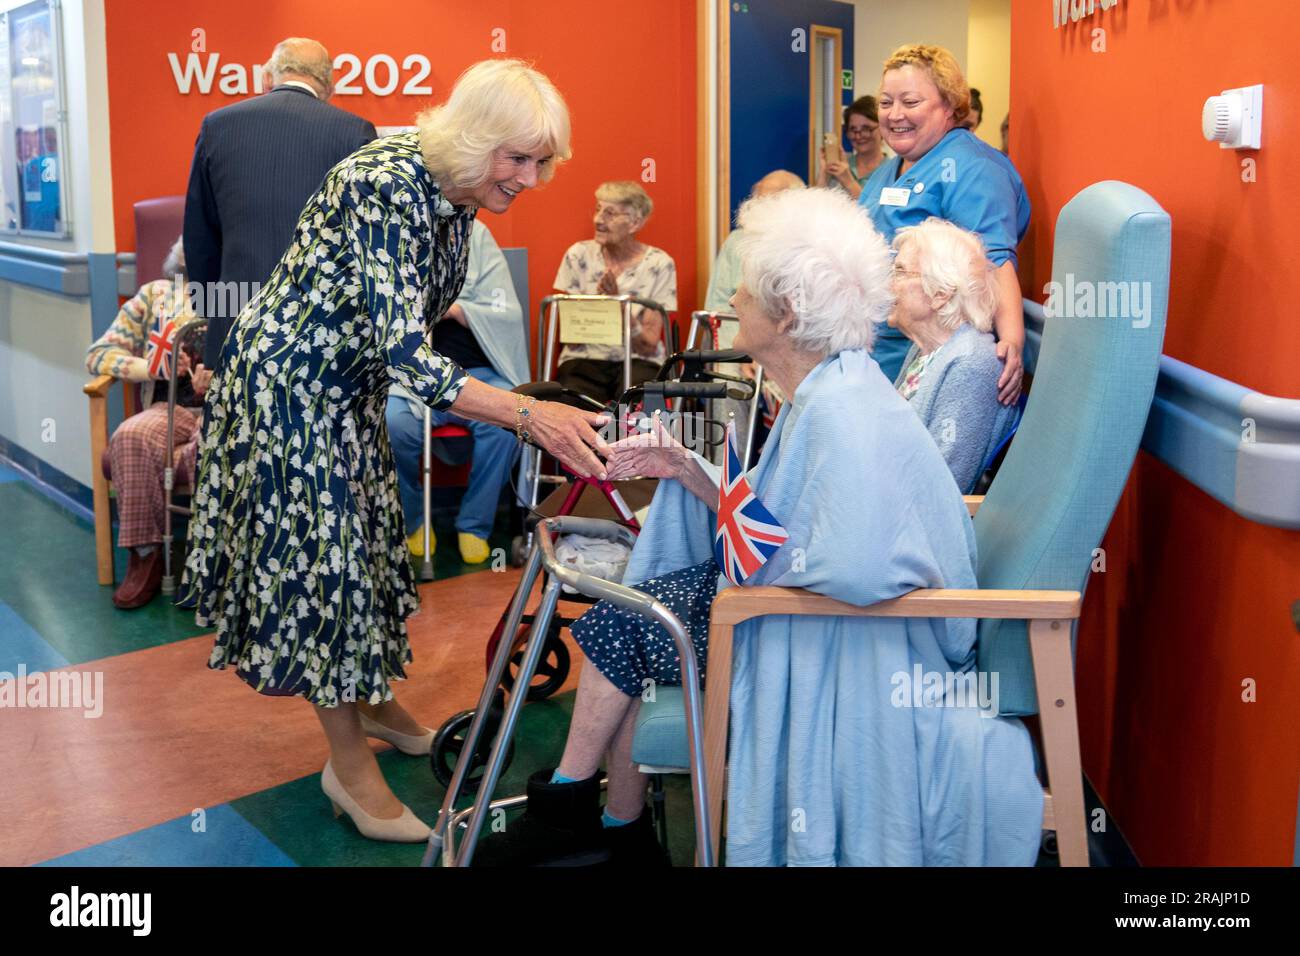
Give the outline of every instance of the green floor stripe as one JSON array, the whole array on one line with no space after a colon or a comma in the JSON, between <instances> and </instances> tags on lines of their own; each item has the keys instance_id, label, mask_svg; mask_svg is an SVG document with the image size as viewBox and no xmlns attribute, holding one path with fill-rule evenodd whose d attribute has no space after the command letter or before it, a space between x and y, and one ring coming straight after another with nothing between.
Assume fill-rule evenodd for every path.
<instances>
[{"instance_id":1,"label":"green floor stripe","mask_svg":"<svg viewBox=\"0 0 1300 956\"><path fill-rule=\"evenodd\" d=\"M204 631L195 626L193 615L175 608L161 597L142 609L127 612L116 609L111 602L112 588L97 583L93 530L23 482L0 483L0 514L4 515L4 547L0 549L0 598L12 607L73 665L190 638ZM125 575L125 552L117 551L118 581Z\"/></svg>"},{"instance_id":2,"label":"green floor stripe","mask_svg":"<svg viewBox=\"0 0 1300 956\"><path fill-rule=\"evenodd\" d=\"M234 808L300 866L418 866L424 845L383 844L362 837L346 816L335 821L328 801L321 791L319 774L315 774L232 802ZM533 771L558 764L568 729L574 695L570 693L553 699L525 704L515 737L515 754L498 788L497 797L523 794L527 778ZM429 825L435 822L445 791L433 776L427 760L390 751L379 756L380 765L395 794ZM693 858L694 837L689 782L683 775L666 779L670 848L676 865L689 865Z\"/></svg>"},{"instance_id":3,"label":"green floor stripe","mask_svg":"<svg viewBox=\"0 0 1300 956\"><path fill-rule=\"evenodd\" d=\"M113 587L98 585L93 529L22 481L0 482L0 513L3 517L3 545L0 549L0 597L72 665L167 644L210 632L212 628L195 626L193 613L176 607L162 594L145 607L130 611L115 609L111 600ZM456 543L453 512L449 509L435 513L435 526L440 538L434 561L435 580L483 570L491 564L467 565L461 561ZM489 546L509 551L511 538L506 510L502 510ZM127 553L119 548L115 550L116 581L120 584L126 573ZM180 576L179 549L176 575Z\"/></svg>"}]
</instances>

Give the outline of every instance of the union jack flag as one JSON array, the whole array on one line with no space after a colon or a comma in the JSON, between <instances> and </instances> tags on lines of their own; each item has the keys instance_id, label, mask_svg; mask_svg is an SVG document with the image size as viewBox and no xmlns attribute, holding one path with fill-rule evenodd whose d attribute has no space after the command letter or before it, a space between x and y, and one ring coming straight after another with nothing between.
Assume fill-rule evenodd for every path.
<instances>
[{"instance_id":1,"label":"union jack flag","mask_svg":"<svg viewBox=\"0 0 1300 956\"><path fill-rule=\"evenodd\" d=\"M171 379L171 356L177 324L171 319L162 324L160 319L161 327L150 331L146 355L150 377L156 379Z\"/></svg>"},{"instance_id":2,"label":"union jack flag","mask_svg":"<svg viewBox=\"0 0 1300 956\"><path fill-rule=\"evenodd\" d=\"M724 457L714 547L715 560L728 580L737 585L741 585L760 569L788 538L788 533L754 493L742 468L736 445L735 424L733 420L727 427L727 449Z\"/></svg>"}]
</instances>

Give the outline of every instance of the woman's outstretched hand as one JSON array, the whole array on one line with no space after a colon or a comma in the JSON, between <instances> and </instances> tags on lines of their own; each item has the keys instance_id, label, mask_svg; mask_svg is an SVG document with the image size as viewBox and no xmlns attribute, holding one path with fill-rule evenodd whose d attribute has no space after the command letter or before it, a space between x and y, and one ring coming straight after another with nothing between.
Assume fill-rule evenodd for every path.
<instances>
[{"instance_id":1,"label":"woman's outstretched hand","mask_svg":"<svg viewBox=\"0 0 1300 956\"><path fill-rule=\"evenodd\" d=\"M486 384L466 375L460 392L450 409L463 417L495 424L514 432L522 422L533 441L581 477L605 477L606 467L597 455L607 456L610 446L596 429L608 424L608 414L580 410L561 403L534 401ZM520 414L520 408L527 408L527 417Z\"/></svg>"},{"instance_id":2,"label":"woman's outstretched hand","mask_svg":"<svg viewBox=\"0 0 1300 956\"><path fill-rule=\"evenodd\" d=\"M611 447L597 430L608 423L609 415L583 411L558 402L538 402L530 408L528 428L534 441L580 477L606 477L606 466L597 455L608 457Z\"/></svg>"},{"instance_id":3,"label":"woman's outstretched hand","mask_svg":"<svg viewBox=\"0 0 1300 956\"><path fill-rule=\"evenodd\" d=\"M629 436L609 446L608 467L609 480L619 480L636 476L645 477L679 479L691 456L689 452L663 425L657 414L650 431Z\"/></svg>"}]
</instances>

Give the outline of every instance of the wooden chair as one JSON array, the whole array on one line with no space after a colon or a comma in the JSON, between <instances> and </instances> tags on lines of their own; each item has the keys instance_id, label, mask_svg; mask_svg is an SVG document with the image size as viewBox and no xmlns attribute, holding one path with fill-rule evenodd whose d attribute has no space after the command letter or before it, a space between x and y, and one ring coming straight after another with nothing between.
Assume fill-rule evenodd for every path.
<instances>
[{"instance_id":1,"label":"wooden chair","mask_svg":"<svg viewBox=\"0 0 1300 956\"><path fill-rule=\"evenodd\" d=\"M1088 850L1073 672L1073 629L1096 552L1126 482L1142 436L1155 387L1163 341L1169 286L1170 218L1148 194L1121 182L1102 182L1086 188L1061 210L1056 229L1053 280L1071 288L1108 283L1136 283L1147 304L1143 316L1091 318L1065 315L1047 319L1034 380L1034 393L1007 457L985 498L968 497L979 553L978 590L919 590L870 607L857 607L803 591L763 587L726 589L713 603L709 639L708 691L705 696L705 756L715 850L721 833L734 628L765 614L975 618L979 620L978 669L999 674L1001 714L1039 714L1047 776L1043 828L1056 831L1062 865L1087 866ZM660 767L685 766L684 732L669 733L674 698L661 692L659 705L643 705L632 759Z\"/></svg>"}]
</instances>

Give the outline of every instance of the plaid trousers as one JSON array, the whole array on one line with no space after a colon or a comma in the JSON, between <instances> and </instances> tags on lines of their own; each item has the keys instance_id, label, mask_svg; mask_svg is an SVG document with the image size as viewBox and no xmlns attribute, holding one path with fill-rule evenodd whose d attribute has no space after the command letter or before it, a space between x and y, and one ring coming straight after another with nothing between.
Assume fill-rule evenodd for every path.
<instances>
[{"instance_id":1,"label":"plaid trousers","mask_svg":"<svg viewBox=\"0 0 1300 956\"><path fill-rule=\"evenodd\" d=\"M119 519L118 546L126 548L160 544L163 540L164 503L163 472L168 451L172 455L175 487L187 485L193 480L200 416L197 410L179 406L175 408L173 448L167 449L167 402L158 402L124 421L109 439L112 481L117 495Z\"/></svg>"}]
</instances>

